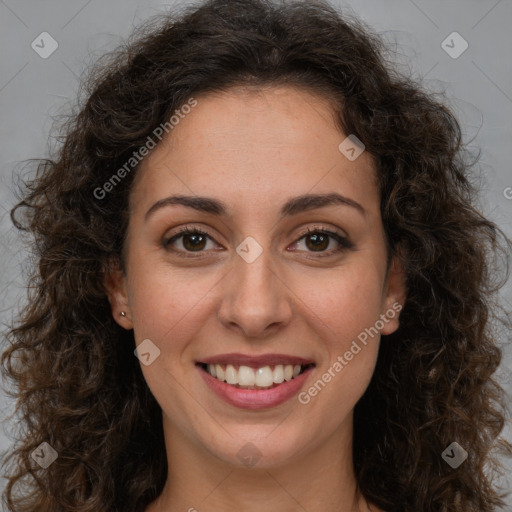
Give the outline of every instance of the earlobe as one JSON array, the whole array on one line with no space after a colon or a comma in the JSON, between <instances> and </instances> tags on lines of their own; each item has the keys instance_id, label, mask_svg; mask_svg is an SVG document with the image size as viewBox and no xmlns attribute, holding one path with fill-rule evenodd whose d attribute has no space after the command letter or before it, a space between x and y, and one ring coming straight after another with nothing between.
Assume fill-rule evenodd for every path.
<instances>
[{"instance_id":1,"label":"earlobe","mask_svg":"<svg viewBox=\"0 0 512 512\"><path fill-rule=\"evenodd\" d=\"M111 258L107 269L105 270L104 285L108 300L111 306L111 312L114 319L120 326L126 329L133 329L130 311L126 282L126 277L121 268L118 260Z\"/></svg>"}]
</instances>

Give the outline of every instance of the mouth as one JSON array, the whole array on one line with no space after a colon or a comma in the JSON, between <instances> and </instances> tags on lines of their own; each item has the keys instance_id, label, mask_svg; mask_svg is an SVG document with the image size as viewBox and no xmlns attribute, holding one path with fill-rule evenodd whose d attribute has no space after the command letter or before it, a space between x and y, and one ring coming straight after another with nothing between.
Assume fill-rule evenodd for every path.
<instances>
[{"instance_id":1,"label":"mouth","mask_svg":"<svg viewBox=\"0 0 512 512\"><path fill-rule=\"evenodd\" d=\"M293 362L278 364L255 365L243 364L238 364L234 362L212 363L198 362L197 365L205 372L218 381L226 383L235 388L249 390L258 390L275 388L284 383L295 379L311 368L315 366L313 362L302 364L293 364Z\"/></svg>"},{"instance_id":2,"label":"mouth","mask_svg":"<svg viewBox=\"0 0 512 512\"><path fill-rule=\"evenodd\" d=\"M196 367L208 389L219 398L228 404L241 409L252 410L260 410L276 407L287 402L305 386L316 365L313 360L284 354L268 354L253 356L237 353L216 355L196 362Z\"/></svg>"}]
</instances>

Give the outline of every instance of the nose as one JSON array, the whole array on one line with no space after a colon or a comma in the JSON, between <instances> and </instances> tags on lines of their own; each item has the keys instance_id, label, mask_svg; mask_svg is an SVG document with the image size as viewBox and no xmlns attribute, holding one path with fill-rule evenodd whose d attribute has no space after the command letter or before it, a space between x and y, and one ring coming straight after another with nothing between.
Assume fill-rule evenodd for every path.
<instances>
[{"instance_id":1,"label":"nose","mask_svg":"<svg viewBox=\"0 0 512 512\"><path fill-rule=\"evenodd\" d=\"M245 260L237 254L232 268L220 284L222 297L218 313L219 320L226 328L239 331L247 338L263 338L289 324L292 314L291 301L293 294L276 267L272 263L269 249L264 249L257 259L251 262Z\"/></svg>"}]
</instances>

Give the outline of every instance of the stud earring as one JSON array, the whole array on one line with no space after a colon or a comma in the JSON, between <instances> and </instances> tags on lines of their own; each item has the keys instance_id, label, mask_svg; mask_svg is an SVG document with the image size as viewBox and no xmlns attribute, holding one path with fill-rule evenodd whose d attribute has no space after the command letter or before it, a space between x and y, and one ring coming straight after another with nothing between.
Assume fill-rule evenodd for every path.
<instances>
[{"instance_id":1,"label":"stud earring","mask_svg":"<svg viewBox=\"0 0 512 512\"><path fill-rule=\"evenodd\" d=\"M125 317L126 315L127 314L123 311L121 311L120 315L121 313L121 316Z\"/></svg>"}]
</instances>

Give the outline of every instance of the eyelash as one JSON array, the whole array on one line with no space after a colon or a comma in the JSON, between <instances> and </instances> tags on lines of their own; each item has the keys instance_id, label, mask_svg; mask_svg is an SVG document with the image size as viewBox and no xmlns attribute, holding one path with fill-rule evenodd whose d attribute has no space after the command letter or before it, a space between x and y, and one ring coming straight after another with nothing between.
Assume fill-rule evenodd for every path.
<instances>
[{"instance_id":1,"label":"eyelash","mask_svg":"<svg viewBox=\"0 0 512 512\"><path fill-rule=\"evenodd\" d=\"M327 257L354 248L354 244L345 237L336 232L320 227L316 227L312 228L308 228L296 241L297 243L311 234L318 234L318 233L332 237L338 243L340 247L336 249L328 251L318 251L318 257ZM193 235L195 234L204 236L214 241L215 241L207 232L195 227L191 228L187 226L187 227L180 229L178 233L163 241L163 246L165 249L169 249L169 245L185 235ZM194 255L194 251L184 251L170 249L184 257L191 258L199 257ZM205 252L204 250L196 252L199 254ZM306 251L311 253L315 253L315 251ZM188 253L186 256L183 252Z\"/></svg>"}]
</instances>

